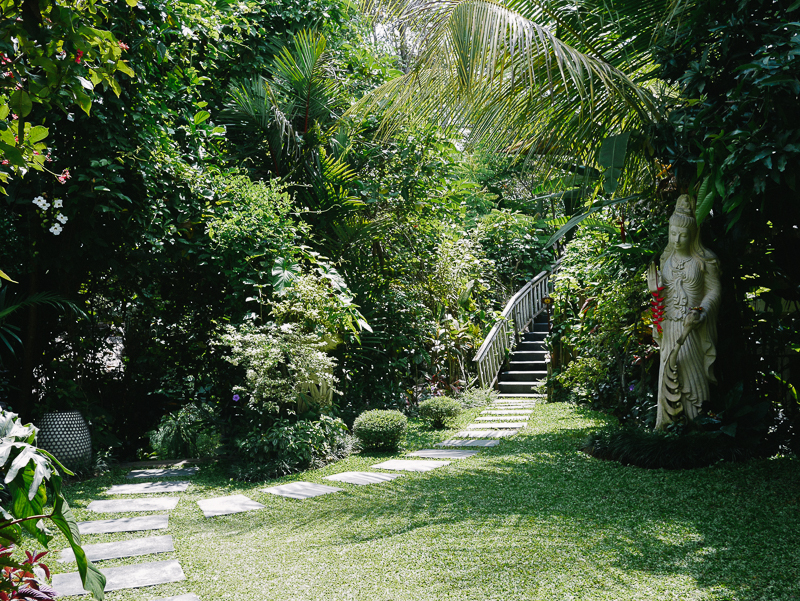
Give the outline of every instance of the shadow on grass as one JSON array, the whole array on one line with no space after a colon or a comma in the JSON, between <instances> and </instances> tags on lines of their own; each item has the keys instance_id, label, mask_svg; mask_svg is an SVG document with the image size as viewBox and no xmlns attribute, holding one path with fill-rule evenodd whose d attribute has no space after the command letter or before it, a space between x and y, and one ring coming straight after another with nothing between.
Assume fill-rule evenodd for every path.
<instances>
[{"instance_id":1,"label":"shadow on grass","mask_svg":"<svg viewBox=\"0 0 800 601\"><path fill-rule=\"evenodd\" d=\"M566 573L586 587L617 587L615 598L657 580L689 580L708 598L746 601L800 599L800 461L782 458L685 471L646 470L593 459L578 451L578 444L606 418L574 407L544 408L549 425L531 428L493 448L482 449L479 455L424 474L407 474L391 482L361 487L343 485L344 492L304 501L275 498L259 490L277 483L302 479L340 486L321 479L323 474L354 469L362 470L398 454L370 453L348 459L339 468L294 475L277 481L249 484L229 482L222 465L200 471L182 504L213 496L244 494L267 505L266 510L205 520L196 507L170 518L175 528L190 540L237 541L241 537L300 537L303 532L314 545L335 549L401 549L409 545L427 545L439 553L470 553L485 547L482 558L501 557L511 577L535 560L538 577L558 581ZM83 506L125 475L116 473L95 481L82 483L68 494ZM414 448L430 446L450 433L416 427L407 445Z\"/></svg>"}]
</instances>

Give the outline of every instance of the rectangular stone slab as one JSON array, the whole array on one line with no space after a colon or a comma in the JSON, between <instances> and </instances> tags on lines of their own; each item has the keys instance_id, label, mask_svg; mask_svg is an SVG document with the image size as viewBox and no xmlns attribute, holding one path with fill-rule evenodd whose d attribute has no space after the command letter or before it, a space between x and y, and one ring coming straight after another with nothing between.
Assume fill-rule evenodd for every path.
<instances>
[{"instance_id":1,"label":"rectangular stone slab","mask_svg":"<svg viewBox=\"0 0 800 601\"><path fill-rule=\"evenodd\" d=\"M99 513L132 512L149 511L168 511L174 509L177 505L179 501L179 497L160 497L162 498L144 499L97 500L91 502L88 506L89 510Z\"/></svg>"},{"instance_id":2,"label":"rectangular stone slab","mask_svg":"<svg viewBox=\"0 0 800 601\"><path fill-rule=\"evenodd\" d=\"M165 536L147 536L124 541L86 545L81 546L90 561L96 561L175 551L171 535ZM59 562L72 562L76 560L71 548L67 548L61 551Z\"/></svg>"},{"instance_id":3,"label":"rectangular stone slab","mask_svg":"<svg viewBox=\"0 0 800 601\"><path fill-rule=\"evenodd\" d=\"M522 409L491 409L480 412L483 414L500 415L530 415L534 410Z\"/></svg>"},{"instance_id":4,"label":"rectangular stone slab","mask_svg":"<svg viewBox=\"0 0 800 601\"><path fill-rule=\"evenodd\" d=\"M264 508L265 506L243 495L232 495L230 496L220 497L196 501L206 518L215 516L232 514L245 512Z\"/></svg>"},{"instance_id":5,"label":"rectangular stone slab","mask_svg":"<svg viewBox=\"0 0 800 601\"><path fill-rule=\"evenodd\" d=\"M301 500L340 491L344 489L324 485L307 482L293 482L285 484L271 487L261 490L264 492L289 498Z\"/></svg>"},{"instance_id":6,"label":"rectangular stone slab","mask_svg":"<svg viewBox=\"0 0 800 601\"><path fill-rule=\"evenodd\" d=\"M374 469L380 469L406 471L419 472L425 472L449 465L451 461L417 460L389 460L385 462L370 466Z\"/></svg>"},{"instance_id":7,"label":"rectangular stone slab","mask_svg":"<svg viewBox=\"0 0 800 601\"><path fill-rule=\"evenodd\" d=\"M151 601L200 601L199 597L193 593L189 593L181 595L163 598L158 598Z\"/></svg>"},{"instance_id":8,"label":"rectangular stone slab","mask_svg":"<svg viewBox=\"0 0 800 601\"><path fill-rule=\"evenodd\" d=\"M497 421L499 418L499 416L485 416L481 417L476 417L474 421ZM516 415L512 417L515 420L528 420L530 416L524 415Z\"/></svg>"},{"instance_id":9,"label":"rectangular stone slab","mask_svg":"<svg viewBox=\"0 0 800 601\"><path fill-rule=\"evenodd\" d=\"M88 534L95 534L138 531L164 529L168 528L168 515L152 515L138 517L78 522L79 531L81 535Z\"/></svg>"},{"instance_id":10,"label":"rectangular stone slab","mask_svg":"<svg viewBox=\"0 0 800 601\"><path fill-rule=\"evenodd\" d=\"M105 494L142 494L159 493L182 492L186 491L189 485L189 481L175 481L173 482L150 482L138 484L132 484L114 485L107 490Z\"/></svg>"},{"instance_id":11,"label":"rectangular stone slab","mask_svg":"<svg viewBox=\"0 0 800 601\"><path fill-rule=\"evenodd\" d=\"M490 447L497 446L500 442L497 440L475 439L453 439L438 443L434 446L449 447Z\"/></svg>"},{"instance_id":12,"label":"rectangular stone slab","mask_svg":"<svg viewBox=\"0 0 800 601\"><path fill-rule=\"evenodd\" d=\"M322 478L327 480L344 482L357 485L365 485L389 481L403 476L403 474L391 474L372 472L344 472Z\"/></svg>"},{"instance_id":13,"label":"rectangular stone slab","mask_svg":"<svg viewBox=\"0 0 800 601\"><path fill-rule=\"evenodd\" d=\"M483 422L485 423L474 424L470 424L465 427L469 430L474 429L519 429L528 425L524 422Z\"/></svg>"},{"instance_id":14,"label":"rectangular stone slab","mask_svg":"<svg viewBox=\"0 0 800 601\"><path fill-rule=\"evenodd\" d=\"M113 568L108 568L100 570L106 577L105 592L110 591L150 586L185 580L185 576L178 561L171 560L136 564ZM88 593L82 587L79 572L64 574L54 574L52 580L52 587L58 591L60 596L83 595Z\"/></svg>"},{"instance_id":15,"label":"rectangular stone slab","mask_svg":"<svg viewBox=\"0 0 800 601\"><path fill-rule=\"evenodd\" d=\"M408 456L421 457L435 459L458 459L467 458L476 455L479 451L460 450L428 449L424 449L409 453Z\"/></svg>"},{"instance_id":16,"label":"rectangular stone slab","mask_svg":"<svg viewBox=\"0 0 800 601\"><path fill-rule=\"evenodd\" d=\"M516 429L512 430L478 430L462 431L454 434L454 437L461 438L500 438L512 436L518 433L519 430Z\"/></svg>"},{"instance_id":17,"label":"rectangular stone slab","mask_svg":"<svg viewBox=\"0 0 800 601\"><path fill-rule=\"evenodd\" d=\"M190 467L186 468L165 468L153 469L133 470L125 476L130 479L139 478L155 478L178 477L188 477L193 476L198 472L199 468L197 467Z\"/></svg>"}]
</instances>

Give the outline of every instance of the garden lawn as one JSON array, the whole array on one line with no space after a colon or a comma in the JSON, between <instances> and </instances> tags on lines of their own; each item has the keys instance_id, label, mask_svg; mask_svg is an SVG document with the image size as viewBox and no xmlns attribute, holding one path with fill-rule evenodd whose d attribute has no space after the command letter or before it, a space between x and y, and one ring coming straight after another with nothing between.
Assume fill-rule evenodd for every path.
<instances>
[{"instance_id":1,"label":"garden lawn","mask_svg":"<svg viewBox=\"0 0 800 601\"><path fill-rule=\"evenodd\" d=\"M648 471L590 458L576 449L586 433L603 425L608 418L568 404L538 405L527 429L513 439L432 472L406 475L391 482L360 487L322 480L323 476L345 471L365 470L388 455L355 455L337 464L265 484L245 484L229 480L221 467L204 467L171 515L169 531L86 536L85 544L169 533L175 538L176 553L102 562L100 568L159 559L178 559L188 579L184 582L106 594L109 601L154 598L194 591L203 601L228 599L343 601L600 600L799 600L800 591L800 460L780 458L680 472ZM89 513L84 507L113 483L129 483L122 471L69 486L66 492L79 520L124 517ZM206 519L194 501L227 494L244 494L266 505L264 510ZM300 502L260 492L267 485L301 479L343 487L345 491ZM414 424L408 449L422 448L448 436ZM66 571L52 553L50 564L55 571ZM60 550L64 539L55 539L51 548ZM474 409L460 423L477 414Z\"/></svg>"}]
</instances>

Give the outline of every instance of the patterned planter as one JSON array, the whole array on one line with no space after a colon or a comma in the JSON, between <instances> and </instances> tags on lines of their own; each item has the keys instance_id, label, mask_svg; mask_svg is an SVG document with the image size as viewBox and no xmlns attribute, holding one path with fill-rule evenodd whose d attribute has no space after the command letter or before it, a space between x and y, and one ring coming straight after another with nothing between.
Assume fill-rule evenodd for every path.
<instances>
[{"instance_id":1,"label":"patterned planter","mask_svg":"<svg viewBox=\"0 0 800 601\"><path fill-rule=\"evenodd\" d=\"M82 415L76 411L69 412L47 413L38 422L39 431L37 441L39 447L50 452L66 467L73 471L88 468L91 463L91 438L88 426Z\"/></svg>"}]
</instances>

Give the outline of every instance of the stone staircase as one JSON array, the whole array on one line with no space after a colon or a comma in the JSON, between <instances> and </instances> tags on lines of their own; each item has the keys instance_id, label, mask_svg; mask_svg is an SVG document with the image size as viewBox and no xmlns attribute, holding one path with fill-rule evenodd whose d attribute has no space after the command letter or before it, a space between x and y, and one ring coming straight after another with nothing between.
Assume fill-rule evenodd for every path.
<instances>
[{"instance_id":1,"label":"stone staircase","mask_svg":"<svg viewBox=\"0 0 800 601\"><path fill-rule=\"evenodd\" d=\"M498 389L503 397L524 396L531 396L543 382L547 375L547 364L544 343L549 328L546 315L539 315L531 326L531 331L521 334L521 340L511 354L508 364L508 370L500 372L498 379Z\"/></svg>"}]
</instances>

